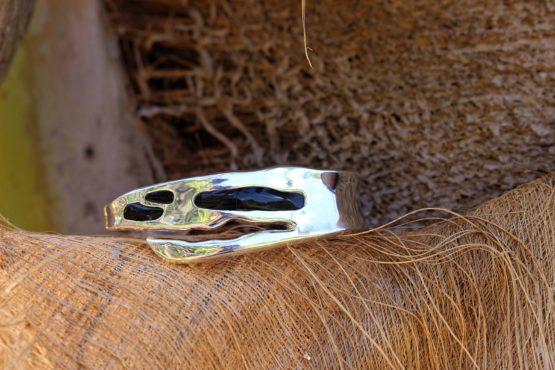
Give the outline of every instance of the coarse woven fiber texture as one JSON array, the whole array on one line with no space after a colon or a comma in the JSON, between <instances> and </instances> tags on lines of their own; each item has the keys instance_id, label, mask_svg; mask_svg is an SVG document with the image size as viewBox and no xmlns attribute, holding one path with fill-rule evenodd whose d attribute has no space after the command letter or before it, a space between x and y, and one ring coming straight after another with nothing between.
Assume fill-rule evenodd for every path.
<instances>
[{"instance_id":1,"label":"coarse woven fiber texture","mask_svg":"<svg viewBox=\"0 0 555 370\"><path fill-rule=\"evenodd\" d=\"M120 43L123 59L137 107L137 120L143 123L169 179L234 169L248 169L287 164L356 171L365 183L361 197L369 226L376 226L420 207L440 207L464 211L555 169L555 2L542 0L413 0L327 0L306 2L306 21L310 56L314 69L310 69L304 55L301 0L257 1L201 0L171 1L105 0L108 15Z\"/></svg>"},{"instance_id":2,"label":"coarse woven fiber texture","mask_svg":"<svg viewBox=\"0 0 555 370\"><path fill-rule=\"evenodd\" d=\"M236 369L241 368L264 369L310 368L315 369L475 369L546 369L555 367L555 172L486 203L464 216L446 213L444 221L416 232L396 235L387 229L337 237L226 260L219 263L188 266L165 263L138 241L98 237L78 237L29 233L2 225L0 233L0 368L33 368Z\"/></svg>"}]
</instances>

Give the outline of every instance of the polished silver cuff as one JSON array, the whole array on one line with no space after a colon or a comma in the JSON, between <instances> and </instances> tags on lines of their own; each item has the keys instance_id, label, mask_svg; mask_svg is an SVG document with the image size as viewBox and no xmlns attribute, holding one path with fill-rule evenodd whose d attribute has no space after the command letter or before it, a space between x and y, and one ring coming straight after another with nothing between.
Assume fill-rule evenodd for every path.
<instances>
[{"instance_id":1,"label":"polished silver cuff","mask_svg":"<svg viewBox=\"0 0 555 370\"><path fill-rule=\"evenodd\" d=\"M146 236L146 241L157 254L170 261L182 263L200 262L224 256L228 256L269 249L312 238L362 228L363 222L358 201L357 178L353 173L292 167L278 167L258 171L223 173L168 182L134 190L119 197L105 207L105 221L107 230L140 232ZM242 227L244 234L230 239L223 238L231 224ZM199 241L203 235L209 239Z\"/></svg>"}]
</instances>

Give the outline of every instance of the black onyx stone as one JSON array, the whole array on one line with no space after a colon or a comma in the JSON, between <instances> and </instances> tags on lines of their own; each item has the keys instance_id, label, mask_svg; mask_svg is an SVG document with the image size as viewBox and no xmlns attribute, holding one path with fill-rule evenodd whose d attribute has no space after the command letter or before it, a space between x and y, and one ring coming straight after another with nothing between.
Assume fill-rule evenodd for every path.
<instances>
[{"instance_id":1,"label":"black onyx stone","mask_svg":"<svg viewBox=\"0 0 555 370\"><path fill-rule=\"evenodd\" d=\"M173 192L166 190L161 190L159 191L151 192L147 194L146 193L145 200L146 200L150 202L161 204L171 204L174 200L174 196Z\"/></svg>"},{"instance_id":2,"label":"black onyx stone","mask_svg":"<svg viewBox=\"0 0 555 370\"><path fill-rule=\"evenodd\" d=\"M133 221L150 221L155 220L161 217L163 213L163 209L162 208L146 206L140 203L131 203L125 207L123 215L125 219Z\"/></svg>"},{"instance_id":3,"label":"black onyx stone","mask_svg":"<svg viewBox=\"0 0 555 370\"><path fill-rule=\"evenodd\" d=\"M305 203L305 199L303 194L295 192L286 192L264 187L243 187L243 188L209 191L200 193L195 197L194 202L197 207L216 210L251 211L257 210L272 211L289 211L301 209Z\"/></svg>"}]
</instances>

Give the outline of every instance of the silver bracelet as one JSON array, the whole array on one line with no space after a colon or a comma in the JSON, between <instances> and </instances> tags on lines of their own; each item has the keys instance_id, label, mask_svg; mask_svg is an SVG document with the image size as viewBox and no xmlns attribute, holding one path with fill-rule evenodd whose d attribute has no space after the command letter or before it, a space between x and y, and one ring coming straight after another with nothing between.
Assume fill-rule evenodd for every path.
<instances>
[{"instance_id":1,"label":"silver bracelet","mask_svg":"<svg viewBox=\"0 0 555 370\"><path fill-rule=\"evenodd\" d=\"M357 178L353 173L292 167L278 167L252 172L232 172L172 181L134 190L119 197L104 208L106 229L114 231L137 231L145 234L147 243L160 256L171 261L181 263L201 262L224 256L229 256L269 249L320 236L334 234L363 227L363 219L358 205ZM214 238L197 242L199 231L218 236L230 223L241 226L260 229L230 239Z\"/></svg>"}]
</instances>

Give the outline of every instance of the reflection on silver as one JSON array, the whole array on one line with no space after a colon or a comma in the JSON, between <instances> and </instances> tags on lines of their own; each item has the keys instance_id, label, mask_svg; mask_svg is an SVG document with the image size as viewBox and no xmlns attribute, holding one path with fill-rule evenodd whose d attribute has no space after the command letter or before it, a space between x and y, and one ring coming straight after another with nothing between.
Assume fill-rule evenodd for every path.
<instances>
[{"instance_id":1,"label":"reflection on silver","mask_svg":"<svg viewBox=\"0 0 555 370\"><path fill-rule=\"evenodd\" d=\"M132 230L147 233L147 242L158 255L174 262L185 263L206 261L213 258L269 249L319 236L333 234L352 229L359 229L364 225L358 205L357 178L353 173L309 169L297 167L277 167L258 171L226 173L167 182L135 190L121 196L105 207L105 221L107 230L121 231ZM283 192L296 192L304 195L304 206L296 210L224 210L201 208L195 205L195 197L200 193L216 190L235 189L254 186L273 189ZM249 226L266 226L271 228L254 232L231 239L214 239L203 241L192 241L191 232L202 230L216 231L231 220ZM137 204L159 210L152 220L135 220L124 217L124 211L129 204ZM154 198L152 192L167 191L159 194L170 194L171 198L164 203ZM281 228L272 229L271 225L281 224Z\"/></svg>"}]
</instances>

